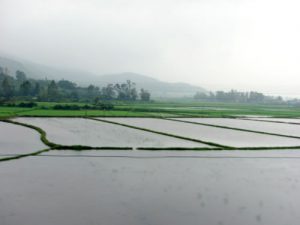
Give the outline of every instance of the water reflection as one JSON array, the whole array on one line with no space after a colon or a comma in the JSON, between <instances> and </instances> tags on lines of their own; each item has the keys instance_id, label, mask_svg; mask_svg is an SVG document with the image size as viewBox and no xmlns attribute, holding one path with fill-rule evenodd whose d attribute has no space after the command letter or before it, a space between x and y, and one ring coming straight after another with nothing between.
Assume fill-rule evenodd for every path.
<instances>
[{"instance_id":1,"label":"water reflection","mask_svg":"<svg viewBox=\"0 0 300 225\"><path fill-rule=\"evenodd\" d=\"M238 152L154 152L145 152L107 151L101 152L97 151L85 152L86 157L80 153L65 151L55 151L44 156L32 157L7 163L0 164L1 193L0 198L0 217L1 225L48 225L56 224L73 225L94 224L117 225L125 224L136 225L153 224L160 225L203 225L212 224L235 225L270 224L274 225L289 224L296 224L300 219L296 209L300 208L299 184L298 180L300 168L299 159L290 157L299 154L293 151ZM214 153L215 158L206 158ZM229 158L234 155L242 158ZM274 158L282 156L291 158ZM171 158L165 157L173 153ZM59 157L60 153L66 157ZM259 158L268 156L273 158Z\"/></svg>"}]
</instances>

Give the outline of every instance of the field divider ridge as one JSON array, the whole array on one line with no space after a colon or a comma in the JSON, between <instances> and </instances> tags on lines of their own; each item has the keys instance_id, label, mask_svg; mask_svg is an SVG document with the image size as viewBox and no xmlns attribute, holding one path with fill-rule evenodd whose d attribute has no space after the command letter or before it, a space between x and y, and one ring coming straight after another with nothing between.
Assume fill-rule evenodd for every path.
<instances>
[{"instance_id":1,"label":"field divider ridge","mask_svg":"<svg viewBox=\"0 0 300 225\"><path fill-rule=\"evenodd\" d=\"M199 147L138 147L135 149L140 150L156 151L160 151L162 150L166 151L170 150L175 151L204 151L225 150L234 150L232 149L217 148Z\"/></svg>"},{"instance_id":2,"label":"field divider ridge","mask_svg":"<svg viewBox=\"0 0 300 225\"><path fill-rule=\"evenodd\" d=\"M222 149L226 149L231 150L235 149L235 147L229 146L227 146L211 142L204 141L197 139L190 138L172 134L158 131L141 127L135 126L117 122L107 120L103 120L98 118L88 117L85 118L88 119L101 122L113 124L130 128L144 131L158 134L176 138L186 140L200 143L205 144L216 147ZM140 149L142 148L137 148Z\"/></svg>"},{"instance_id":3,"label":"field divider ridge","mask_svg":"<svg viewBox=\"0 0 300 225\"><path fill-rule=\"evenodd\" d=\"M300 149L300 146L275 146L273 147L240 147L235 150L285 150Z\"/></svg>"},{"instance_id":4,"label":"field divider ridge","mask_svg":"<svg viewBox=\"0 0 300 225\"><path fill-rule=\"evenodd\" d=\"M0 119L0 121L17 125L25 127L32 129L36 131L40 134L40 139L43 143L49 147L49 151L52 150L72 150L76 151L91 150L133 150L133 148L131 147L121 147L105 146L101 146L99 147L95 146L75 145L63 145L54 143L49 141L46 136L46 130L45 132L42 128L29 124L15 121L4 119Z\"/></svg>"},{"instance_id":5,"label":"field divider ridge","mask_svg":"<svg viewBox=\"0 0 300 225\"><path fill-rule=\"evenodd\" d=\"M53 149L51 148L47 148L49 149L45 149L30 153L22 154L16 154L12 156L3 158L0 158L0 162L15 160L22 158L33 156L36 156L42 153L48 152L49 151Z\"/></svg>"},{"instance_id":6,"label":"field divider ridge","mask_svg":"<svg viewBox=\"0 0 300 225\"><path fill-rule=\"evenodd\" d=\"M94 146L76 145L59 145L51 149L54 150L70 150L77 151L94 150L133 150L133 147L122 147L104 146L98 146L100 147Z\"/></svg>"},{"instance_id":7,"label":"field divider ridge","mask_svg":"<svg viewBox=\"0 0 300 225\"><path fill-rule=\"evenodd\" d=\"M285 135L283 134L273 133L261 131L252 130L240 128L224 126L220 125L217 125L205 123L195 122L182 120L178 119L166 118L160 118L160 119L172 121L179 122L187 123L196 125L200 125L212 127L226 129L234 130L238 131L249 132L253 133L269 135L283 137L289 138L300 139L300 136Z\"/></svg>"},{"instance_id":8,"label":"field divider ridge","mask_svg":"<svg viewBox=\"0 0 300 225\"><path fill-rule=\"evenodd\" d=\"M236 147L233 149L215 148L189 148L173 147L165 148L147 147L140 147L136 149L141 150L148 150L152 151L161 150L166 150L183 151L209 151L215 151L230 150L239 151L237 150L245 151L249 150L253 151L264 150L285 150L300 149L300 146L281 146L269 147L265 147L261 146L263 147Z\"/></svg>"}]
</instances>

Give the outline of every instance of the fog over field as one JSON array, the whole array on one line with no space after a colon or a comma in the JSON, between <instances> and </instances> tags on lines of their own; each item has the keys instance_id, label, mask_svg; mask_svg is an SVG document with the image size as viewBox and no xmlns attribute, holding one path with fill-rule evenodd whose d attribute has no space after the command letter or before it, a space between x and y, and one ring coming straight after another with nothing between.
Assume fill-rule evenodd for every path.
<instances>
[{"instance_id":1,"label":"fog over field","mask_svg":"<svg viewBox=\"0 0 300 225\"><path fill-rule=\"evenodd\" d=\"M215 90L220 89L227 90L233 88L244 91L252 90L281 95L300 95L300 91L298 87L300 68L298 63L300 55L300 34L298 29L300 18L298 11L300 4L297 0L255 0L251 1L241 0L132 0L128 1L119 0L0 0L0 54L11 55L49 66L88 71L99 75L112 73L133 72L148 75L163 81L174 82L185 82L201 86L208 90Z\"/></svg>"},{"instance_id":2,"label":"fog over field","mask_svg":"<svg viewBox=\"0 0 300 225\"><path fill-rule=\"evenodd\" d=\"M0 0L0 225L210 225L268 225L299 224L300 214L296 212L300 207L300 63L300 13L300 1L291 0L65 0Z\"/></svg>"}]
</instances>

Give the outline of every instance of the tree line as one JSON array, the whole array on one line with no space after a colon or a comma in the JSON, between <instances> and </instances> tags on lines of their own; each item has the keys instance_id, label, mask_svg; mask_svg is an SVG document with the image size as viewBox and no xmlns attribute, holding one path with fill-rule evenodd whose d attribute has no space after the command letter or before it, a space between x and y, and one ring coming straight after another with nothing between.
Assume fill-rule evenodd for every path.
<instances>
[{"instance_id":1,"label":"tree line","mask_svg":"<svg viewBox=\"0 0 300 225\"><path fill-rule=\"evenodd\" d=\"M109 84L101 88L92 84L86 87L81 87L71 81L62 79L58 81L52 80L41 80L29 78L27 76L23 71L17 70L14 76L10 76L7 68L0 67L0 100L5 101L14 99L18 100L55 101L67 101L76 102L80 101L95 102L115 100L126 101L150 101L151 97L150 92L144 89L137 90L135 83L129 80L123 83Z\"/></svg>"},{"instance_id":2,"label":"tree line","mask_svg":"<svg viewBox=\"0 0 300 225\"><path fill-rule=\"evenodd\" d=\"M275 96L277 97L271 96L267 96L262 93L258 92L251 91L249 92L241 92L234 90L232 90L227 92L223 91L210 92L208 93L198 92L194 95L194 99L198 100L209 101L225 102L236 103L272 103L279 104L284 103L283 97L279 96Z\"/></svg>"}]
</instances>

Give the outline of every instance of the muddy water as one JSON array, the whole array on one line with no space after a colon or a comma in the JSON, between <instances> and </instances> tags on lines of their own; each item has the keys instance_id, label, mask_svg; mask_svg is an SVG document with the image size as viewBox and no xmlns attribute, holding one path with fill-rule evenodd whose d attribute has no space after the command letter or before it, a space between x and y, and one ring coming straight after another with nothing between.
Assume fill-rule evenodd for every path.
<instances>
[{"instance_id":1,"label":"muddy water","mask_svg":"<svg viewBox=\"0 0 300 225\"><path fill-rule=\"evenodd\" d=\"M47 148L40 140L40 138L39 133L31 129L16 125L3 122L0 122L0 158L2 158L10 154L21 154L28 153L40 150Z\"/></svg>"},{"instance_id":2,"label":"muddy water","mask_svg":"<svg viewBox=\"0 0 300 225\"><path fill-rule=\"evenodd\" d=\"M68 151L64 151L64 157L58 157L62 152L55 151L44 156L26 158L0 164L1 191L0 196L0 225L51 225L55 224L72 225L89 225L93 224L116 225L206 225L210 224L223 225L237 225L270 224L274 225L291 224L298 224L300 217L298 210L300 206L299 178L300 172L300 154L296 151L232 152L137 152L119 151L85 152L86 156ZM237 156L241 158L233 158L229 156ZM284 156L286 158L275 158Z\"/></svg>"}]
</instances>

